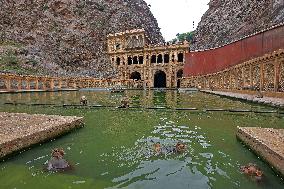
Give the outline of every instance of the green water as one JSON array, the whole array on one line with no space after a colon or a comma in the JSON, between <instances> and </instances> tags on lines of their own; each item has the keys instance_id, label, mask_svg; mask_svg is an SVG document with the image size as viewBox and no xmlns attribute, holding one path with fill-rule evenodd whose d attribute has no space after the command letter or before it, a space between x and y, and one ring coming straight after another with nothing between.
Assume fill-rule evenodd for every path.
<instances>
[{"instance_id":1,"label":"green water","mask_svg":"<svg viewBox=\"0 0 284 189\"><path fill-rule=\"evenodd\" d=\"M5 102L44 103L68 104L77 103L81 95L85 95L92 104L96 104L117 106L123 94L111 94L107 92L60 92L58 93L44 93L0 94L0 101L1 105L0 111L71 115L84 116L86 124L83 128L51 141L31 148L7 159L0 163L0 189L29 189L34 188L47 189L84 188L88 189L113 188L152 188L175 189L241 188L252 189L257 188L266 189L270 188L277 189L284 188L284 181L273 172L271 168L248 149L241 144L235 137L237 126L284 128L284 115L270 114L238 113L218 112L158 110L133 109L125 110L110 108L86 109L75 109L59 107L22 106L2 105ZM153 107L194 107L202 110L208 108L217 108L267 110L272 110L272 108L236 101L200 93L185 94L174 91L162 92L126 91L132 102L132 106ZM62 173L45 172L42 165L49 160L51 148L62 147L66 153L66 158L75 166L73 171ZM182 154L176 154L154 155L152 148L153 142L159 142L164 146L173 146L178 141L182 141L187 144L187 152ZM265 178L263 182L257 183L239 172L239 166L248 163L255 163L265 172Z\"/></svg>"}]
</instances>

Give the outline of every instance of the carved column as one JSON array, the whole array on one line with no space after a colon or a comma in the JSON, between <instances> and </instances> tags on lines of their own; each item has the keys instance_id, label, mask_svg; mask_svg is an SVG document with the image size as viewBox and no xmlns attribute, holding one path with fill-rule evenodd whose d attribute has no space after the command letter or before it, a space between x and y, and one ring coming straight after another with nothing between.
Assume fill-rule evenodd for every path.
<instances>
[{"instance_id":1,"label":"carved column","mask_svg":"<svg viewBox=\"0 0 284 189\"><path fill-rule=\"evenodd\" d=\"M251 90L253 90L252 86L253 88L253 77L252 68L252 64L250 64L249 74L251 75L249 75L250 81L250 86Z\"/></svg>"},{"instance_id":2,"label":"carved column","mask_svg":"<svg viewBox=\"0 0 284 189\"><path fill-rule=\"evenodd\" d=\"M97 87L96 84L96 80L94 78L92 81L92 86L93 88Z\"/></svg>"},{"instance_id":3,"label":"carved column","mask_svg":"<svg viewBox=\"0 0 284 189\"><path fill-rule=\"evenodd\" d=\"M42 89L45 90L46 90L46 79L44 79L46 78L42 79Z\"/></svg>"},{"instance_id":4,"label":"carved column","mask_svg":"<svg viewBox=\"0 0 284 189\"><path fill-rule=\"evenodd\" d=\"M244 89L244 87L246 83L246 81L245 77L246 79L245 74L245 67L244 65L241 69L242 74L241 72L242 76L242 84L241 89Z\"/></svg>"},{"instance_id":5,"label":"carved column","mask_svg":"<svg viewBox=\"0 0 284 189\"><path fill-rule=\"evenodd\" d=\"M11 90L11 79L9 77L5 79L5 82L6 90Z\"/></svg>"},{"instance_id":6,"label":"carved column","mask_svg":"<svg viewBox=\"0 0 284 189\"><path fill-rule=\"evenodd\" d=\"M264 65L262 62L260 65L260 91L263 91L264 83Z\"/></svg>"},{"instance_id":7,"label":"carved column","mask_svg":"<svg viewBox=\"0 0 284 189\"><path fill-rule=\"evenodd\" d=\"M73 89L76 89L77 88L76 81L74 78L73 83Z\"/></svg>"},{"instance_id":8,"label":"carved column","mask_svg":"<svg viewBox=\"0 0 284 189\"><path fill-rule=\"evenodd\" d=\"M50 86L51 90L54 90L54 79L51 79L50 82Z\"/></svg>"},{"instance_id":9,"label":"carved column","mask_svg":"<svg viewBox=\"0 0 284 189\"><path fill-rule=\"evenodd\" d=\"M84 86L85 81L82 79L80 79L79 82L79 88L83 88Z\"/></svg>"},{"instance_id":10,"label":"carved column","mask_svg":"<svg viewBox=\"0 0 284 189\"><path fill-rule=\"evenodd\" d=\"M229 86L230 84L229 89L232 90L233 89L232 80L232 70L230 70L229 73Z\"/></svg>"},{"instance_id":11,"label":"carved column","mask_svg":"<svg viewBox=\"0 0 284 189\"><path fill-rule=\"evenodd\" d=\"M61 89L62 87L62 79L59 78L58 81L58 89Z\"/></svg>"},{"instance_id":12,"label":"carved column","mask_svg":"<svg viewBox=\"0 0 284 189\"><path fill-rule=\"evenodd\" d=\"M35 89L38 90L39 88L39 83L38 79L35 79Z\"/></svg>"},{"instance_id":13,"label":"carved column","mask_svg":"<svg viewBox=\"0 0 284 189\"><path fill-rule=\"evenodd\" d=\"M26 88L28 90L32 89L30 87L30 79L27 79L26 82L27 85Z\"/></svg>"},{"instance_id":14,"label":"carved column","mask_svg":"<svg viewBox=\"0 0 284 189\"><path fill-rule=\"evenodd\" d=\"M22 80L20 79L16 80L18 81L17 86L18 90L21 90L22 88Z\"/></svg>"},{"instance_id":15,"label":"carved column","mask_svg":"<svg viewBox=\"0 0 284 189\"><path fill-rule=\"evenodd\" d=\"M280 71L280 61L276 59L274 63L274 92L277 92L279 89Z\"/></svg>"}]
</instances>

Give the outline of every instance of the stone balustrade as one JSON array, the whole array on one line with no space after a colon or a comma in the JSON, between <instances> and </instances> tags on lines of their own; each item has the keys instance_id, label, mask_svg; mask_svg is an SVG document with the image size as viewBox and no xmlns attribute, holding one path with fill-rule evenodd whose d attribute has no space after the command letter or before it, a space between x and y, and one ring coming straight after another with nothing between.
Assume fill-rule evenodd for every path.
<instances>
[{"instance_id":1,"label":"stone balustrade","mask_svg":"<svg viewBox=\"0 0 284 189\"><path fill-rule=\"evenodd\" d=\"M194 87L203 89L226 90L249 90L253 91L278 92L284 92L284 49L280 49L274 52L245 62L228 68L218 72L211 74L196 76L189 77L183 78L181 82L181 86L185 88Z\"/></svg>"},{"instance_id":2,"label":"stone balustrade","mask_svg":"<svg viewBox=\"0 0 284 189\"><path fill-rule=\"evenodd\" d=\"M9 91L38 90L49 91L69 89L92 88L108 88L118 86L123 86L129 88L140 88L149 86L149 81L136 81L131 79L127 80L111 79L84 78L76 77L78 78L66 77L58 77L42 76L24 75L4 74L0 74L0 91Z\"/></svg>"}]
</instances>

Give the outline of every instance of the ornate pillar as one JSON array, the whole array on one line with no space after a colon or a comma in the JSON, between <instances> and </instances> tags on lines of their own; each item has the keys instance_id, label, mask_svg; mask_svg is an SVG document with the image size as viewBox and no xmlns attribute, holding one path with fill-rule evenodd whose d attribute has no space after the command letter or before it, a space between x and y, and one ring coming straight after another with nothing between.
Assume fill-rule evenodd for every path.
<instances>
[{"instance_id":1,"label":"ornate pillar","mask_svg":"<svg viewBox=\"0 0 284 189\"><path fill-rule=\"evenodd\" d=\"M79 82L79 88L83 88L85 84L85 80L84 79L80 79Z\"/></svg>"},{"instance_id":2,"label":"ornate pillar","mask_svg":"<svg viewBox=\"0 0 284 189\"><path fill-rule=\"evenodd\" d=\"M92 85L95 89L97 87L96 84L96 80L94 79L93 78Z\"/></svg>"},{"instance_id":3,"label":"ornate pillar","mask_svg":"<svg viewBox=\"0 0 284 189\"><path fill-rule=\"evenodd\" d=\"M45 90L46 90L46 78L42 79L42 89Z\"/></svg>"},{"instance_id":4,"label":"ornate pillar","mask_svg":"<svg viewBox=\"0 0 284 189\"><path fill-rule=\"evenodd\" d=\"M250 64L249 72L250 86L251 90L253 90L253 87L252 89L253 85L253 77L252 68L252 64Z\"/></svg>"},{"instance_id":5,"label":"ornate pillar","mask_svg":"<svg viewBox=\"0 0 284 189\"><path fill-rule=\"evenodd\" d=\"M221 89L225 89L224 83L225 75L223 71L222 73L219 74L221 74L220 79L220 87Z\"/></svg>"},{"instance_id":6,"label":"ornate pillar","mask_svg":"<svg viewBox=\"0 0 284 189\"><path fill-rule=\"evenodd\" d=\"M54 79L50 79L50 86L51 90L54 90Z\"/></svg>"},{"instance_id":7,"label":"ornate pillar","mask_svg":"<svg viewBox=\"0 0 284 189\"><path fill-rule=\"evenodd\" d=\"M62 79L58 78L58 89L61 89L62 87Z\"/></svg>"},{"instance_id":8,"label":"ornate pillar","mask_svg":"<svg viewBox=\"0 0 284 189\"><path fill-rule=\"evenodd\" d=\"M9 77L8 76L5 80L6 91L7 90L11 90L11 78Z\"/></svg>"},{"instance_id":9,"label":"ornate pillar","mask_svg":"<svg viewBox=\"0 0 284 189\"><path fill-rule=\"evenodd\" d=\"M27 79L26 82L27 86L26 87L27 90L30 90L30 79Z\"/></svg>"},{"instance_id":10,"label":"ornate pillar","mask_svg":"<svg viewBox=\"0 0 284 189\"><path fill-rule=\"evenodd\" d=\"M73 89L76 89L77 88L76 81L77 80L73 79Z\"/></svg>"},{"instance_id":11,"label":"ornate pillar","mask_svg":"<svg viewBox=\"0 0 284 189\"><path fill-rule=\"evenodd\" d=\"M260 91L263 91L264 83L264 65L262 62L260 65Z\"/></svg>"},{"instance_id":12,"label":"ornate pillar","mask_svg":"<svg viewBox=\"0 0 284 189\"><path fill-rule=\"evenodd\" d=\"M274 92L277 92L279 89L280 71L280 61L276 59L274 63Z\"/></svg>"},{"instance_id":13,"label":"ornate pillar","mask_svg":"<svg viewBox=\"0 0 284 189\"><path fill-rule=\"evenodd\" d=\"M39 82L37 78L35 80L35 89L38 90L39 88Z\"/></svg>"},{"instance_id":14,"label":"ornate pillar","mask_svg":"<svg viewBox=\"0 0 284 189\"><path fill-rule=\"evenodd\" d=\"M90 88L90 80L87 80L87 88Z\"/></svg>"},{"instance_id":15,"label":"ornate pillar","mask_svg":"<svg viewBox=\"0 0 284 189\"><path fill-rule=\"evenodd\" d=\"M21 90L22 88L22 80L20 79L16 80L18 81L17 86L18 90Z\"/></svg>"},{"instance_id":16,"label":"ornate pillar","mask_svg":"<svg viewBox=\"0 0 284 189\"><path fill-rule=\"evenodd\" d=\"M245 77L246 79L245 74L245 68L244 65L241 69L242 74L241 72L242 76L242 84L241 89L243 90L246 83L246 81Z\"/></svg>"}]
</instances>

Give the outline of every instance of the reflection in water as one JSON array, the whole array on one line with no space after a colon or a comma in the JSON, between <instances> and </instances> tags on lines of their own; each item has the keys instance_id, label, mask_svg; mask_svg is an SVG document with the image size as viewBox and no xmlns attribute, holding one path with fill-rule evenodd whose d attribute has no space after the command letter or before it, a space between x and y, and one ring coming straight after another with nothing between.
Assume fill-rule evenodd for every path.
<instances>
[{"instance_id":1,"label":"reflection in water","mask_svg":"<svg viewBox=\"0 0 284 189\"><path fill-rule=\"evenodd\" d=\"M220 108L227 109L244 109L261 110L263 109L268 110L272 110L273 108L251 104L239 101L233 101L229 99L223 98L217 96L209 95L201 93L194 92L190 93L179 93L176 91L127 91L124 93L112 93L105 91L96 92L92 91L80 91L64 92L34 93L5 94L0 95L0 102L13 102L26 103L69 104L79 104L81 96L86 96L88 100L90 105L120 106L121 97L128 96L131 101L130 105L136 107L157 107L180 108L196 108L200 110L207 109L216 109Z\"/></svg>"},{"instance_id":2,"label":"reflection in water","mask_svg":"<svg viewBox=\"0 0 284 189\"><path fill-rule=\"evenodd\" d=\"M156 90L158 91L154 91L153 96L153 102L154 106L159 106L157 107L162 106L166 106L167 104L166 97L166 93L163 91L162 91Z\"/></svg>"},{"instance_id":3,"label":"reflection in water","mask_svg":"<svg viewBox=\"0 0 284 189\"><path fill-rule=\"evenodd\" d=\"M278 189L283 188L283 183L268 166L247 149L242 146L235 138L236 126L283 127L283 118L279 116L248 113L240 114L217 112L159 110L131 109L124 110L112 108L120 105L121 98L128 96L131 100L131 106L152 107L167 107L174 108L183 107L203 109L208 108L268 109L272 108L240 102L201 93L179 93L175 91L129 91L119 94L114 94L104 91L99 92L81 91L73 92L0 94L1 111L84 116L86 124L84 128L57 139L32 148L5 161L0 164L0 183L2 188L32 188L36 185L41 189L50 188L50 183L54 184L54 188L100 188L196 188L205 189L234 188L267 189L271 188ZM62 174L43 171L43 165L47 163L50 158L50 149L61 147L66 151L66 159L74 164L74 171ZM42 103L63 104L79 104L80 96L87 96L90 105L99 105L113 106L109 108L78 109L42 106L23 106L1 105L5 102ZM257 183L249 179L239 171L240 166L254 162L265 172L265 182ZM174 153L174 147L178 141L186 144L186 151L182 153ZM162 145L161 153L157 154L153 148L153 144L158 142Z\"/></svg>"},{"instance_id":4,"label":"reflection in water","mask_svg":"<svg viewBox=\"0 0 284 189\"><path fill-rule=\"evenodd\" d=\"M178 188L182 189L187 188L194 188L198 189L203 188L210 188L208 184L208 177L204 176L194 165L191 169L187 166L192 163L190 158L186 158L185 160L181 161L172 159L166 160L142 161L139 166L135 170L135 171L120 177L113 179L113 182L120 183L114 187L110 187L113 188L172 188Z\"/></svg>"},{"instance_id":5,"label":"reflection in water","mask_svg":"<svg viewBox=\"0 0 284 189\"><path fill-rule=\"evenodd\" d=\"M113 188L166 188L209 188L215 180L216 175L224 177L230 182L230 178L226 172L219 167L217 160L213 160L218 157L219 161L223 160L220 158L227 158L228 155L222 152L214 155L210 148L211 146L210 142L203 133L201 128L196 126L192 127L181 125L166 118L160 118L160 125L155 126L151 136L143 137L136 141L134 147L129 149L124 147L120 149L115 149L116 153L110 154L102 154L102 157L115 156L112 158L117 159L120 167L131 167L138 164L134 171L113 179L113 182L117 184ZM180 141L186 144L187 148L184 153L173 153L173 147ZM157 155L152 146L158 141L162 147L162 153ZM234 185L238 185L238 183L231 183ZM205 162L205 168L203 165Z\"/></svg>"}]
</instances>

